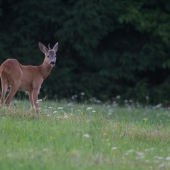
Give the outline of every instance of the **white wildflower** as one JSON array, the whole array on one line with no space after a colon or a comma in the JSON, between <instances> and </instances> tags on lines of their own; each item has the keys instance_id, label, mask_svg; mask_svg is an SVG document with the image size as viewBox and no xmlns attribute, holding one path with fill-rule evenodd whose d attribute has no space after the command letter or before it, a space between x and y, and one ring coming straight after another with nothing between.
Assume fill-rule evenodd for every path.
<instances>
[{"instance_id":1,"label":"white wildflower","mask_svg":"<svg viewBox=\"0 0 170 170\"><path fill-rule=\"evenodd\" d=\"M57 113L57 111L52 112L55 113Z\"/></svg>"},{"instance_id":2,"label":"white wildflower","mask_svg":"<svg viewBox=\"0 0 170 170\"><path fill-rule=\"evenodd\" d=\"M66 115L64 115L64 118L70 118Z\"/></svg>"},{"instance_id":3,"label":"white wildflower","mask_svg":"<svg viewBox=\"0 0 170 170\"><path fill-rule=\"evenodd\" d=\"M112 147L112 150L116 150L118 148L116 147Z\"/></svg>"},{"instance_id":4,"label":"white wildflower","mask_svg":"<svg viewBox=\"0 0 170 170\"><path fill-rule=\"evenodd\" d=\"M113 101L113 106L115 107L119 105L115 102L117 101Z\"/></svg>"},{"instance_id":5,"label":"white wildflower","mask_svg":"<svg viewBox=\"0 0 170 170\"><path fill-rule=\"evenodd\" d=\"M170 156L165 158L167 159L165 160L170 160Z\"/></svg>"},{"instance_id":6,"label":"white wildflower","mask_svg":"<svg viewBox=\"0 0 170 170\"><path fill-rule=\"evenodd\" d=\"M9 157L13 155L10 153L7 154L8 158Z\"/></svg>"},{"instance_id":7,"label":"white wildflower","mask_svg":"<svg viewBox=\"0 0 170 170\"><path fill-rule=\"evenodd\" d=\"M82 97L84 95L86 94L83 92L81 92Z\"/></svg>"},{"instance_id":8,"label":"white wildflower","mask_svg":"<svg viewBox=\"0 0 170 170\"><path fill-rule=\"evenodd\" d=\"M43 151L48 151L48 149L46 148L44 148Z\"/></svg>"},{"instance_id":9,"label":"white wildflower","mask_svg":"<svg viewBox=\"0 0 170 170\"><path fill-rule=\"evenodd\" d=\"M130 153L133 152L135 151L133 149L126 151Z\"/></svg>"},{"instance_id":10,"label":"white wildflower","mask_svg":"<svg viewBox=\"0 0 170 170\"><path fill-rule=\"evenodd\" d=\"M58 107L58 109L63 109L63 107Z\"/></svg>"},{"instance_id":11,"label":"white wildflower","mask_svg":"<svg viewBox=\"0 0 170 170\"><path fill-rule=\"evenodd\" d=\"M90 135L86 134L84 134L83 137L90 138Z\"/></svg>"},{"instance_id":12,"label":"white wildflower","mask_svg":"<svg viewBox=\"0 0 170 170\"><path fill-rule=\"evenodd\" d=\"M100 100L96 100L96 103L101 103L101 101Z\"/></svg>"},{"instance_id":13,"label":"white wildflower","mask_svg":"<svg viewBox=\"0 0 170 170\"><path fill-rule=\"evenodd\" d=\"M85 110L89 110L93 108L92 107L89 107Z\"/></svg>"},{"instance_id":14,"label":"white wildflower","mask_svg":"<svg viewBox=\"0 0 170 170\"><path fill-rule=\"evenodd\" d=\"M158 159L163 159L163 157L156 156L153 158Z\"/></svg>"},{"instance_id":15,"label":"white wildflower","mask_svg":"<svg viewBox=\"0 0 170 170\"><path fill-rule=\"evenodd\" d=\"M165 167L165 163L161 163L159 166L159 168L161 168Z\"/></svg>"},{"instance_id":16,"label":"white wildflower","mask_svg":"<svg viewBox=\"0 0 170 170\"><path fill-rule=\"evenodd\" d=\"M136 152L139 156L143 156L145 154L143 153L138 151Z\"/></svg>"},{"instance_id":17,"label":"white wildflower","mask_svg":"<svg viewBox=\"0 0 170 170\"><path fill-rule=\"evenodd\" d=\"M55 118L57 118L58 119L63 117L59 116Z\"/></svg>"}]
</instances>

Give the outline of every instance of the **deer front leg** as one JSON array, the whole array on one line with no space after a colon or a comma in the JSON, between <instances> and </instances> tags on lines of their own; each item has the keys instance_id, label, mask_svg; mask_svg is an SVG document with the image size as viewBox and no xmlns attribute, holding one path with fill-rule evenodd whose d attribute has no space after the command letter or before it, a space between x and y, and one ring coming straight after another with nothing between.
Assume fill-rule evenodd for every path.
<instances>
[{"instance_id":1,"label":"deer front leg","mask_svg":"<svg viewBox=\"0 0 170 170\"><path fill-rule=\"evenodd\" d=\"M35 107L34 105L35 109L36 113L37 112L38 115L39 113L39 108L37 100L38 100L38 94L39 90L34 90L33 93L33 100Z\"/></svg>"},{"instance_id":2,"label":"deer front leg","mask_svg":"<svg viewBox=\"0 0 170 170\"><path fill-rule=\"evenodd\" d=\"M34 107L33 95L33 91L29 92L28 91L29 98L31 105L31 109L30 109L31 111Z\"/></svg>"}]
</instances>

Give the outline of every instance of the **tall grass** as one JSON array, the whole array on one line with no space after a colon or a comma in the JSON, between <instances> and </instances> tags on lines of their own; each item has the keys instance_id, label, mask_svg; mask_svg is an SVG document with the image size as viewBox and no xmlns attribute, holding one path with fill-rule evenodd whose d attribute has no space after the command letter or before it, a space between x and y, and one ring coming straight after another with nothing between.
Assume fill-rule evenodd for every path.
<instances>
[{"instance_id":1,"label":"tall grass","mask_svg":"<svg viewBox=\"0 0 170 170\"><path fill-rule=\"evenodd\" d=\"M0 169L5 170L12 169L17 170L24 169L37 169L35 170L44 169L52 170L59 169L66 169L83 170L90 169L94 170L111 169L132 169L136 170L145 169L170 169L170 111L166 109L160 108L155 109L151 108L116 107L106 104L94 105L96 104L89 105L68 103L46 102L39 103L41 112L38 117L33 111L29 111L30 106L28 101L14 101L10 109L3 107L0 113Z\"/></svg>"}]
</instances>

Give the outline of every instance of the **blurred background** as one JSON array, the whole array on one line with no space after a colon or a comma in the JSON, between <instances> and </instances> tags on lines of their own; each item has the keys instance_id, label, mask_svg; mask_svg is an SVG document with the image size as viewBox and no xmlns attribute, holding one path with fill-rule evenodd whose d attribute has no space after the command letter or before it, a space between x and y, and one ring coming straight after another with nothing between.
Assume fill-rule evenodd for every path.
<instances>
[{"instance_id":1,"label":"blurred background","mask_svg":"<svg viewBox=\"0 0 170 170\"><path fill-rule=\"evenodd\" d=\"M119 99L120 101L129 100L144 103L169 103L170 99L170 1L156 0L142 0L138 1L134 0L123 0L119 1L109 0L93 0L89 1L85 0L20 0L0 0L0 64L8 58L16 58L22 65L39 65L43 62L44 54L39 50L38 43L39 41L47 46L49 42L52 48L56 42L59 42L59 49L57 53L57 63L49 76L43 83L39 97L44 97L55 100L66 99L82 101L85 100L93 100L97 102ZM18 92L16 97L23 98L26 94L22 92Z\"/></svg>"}]
</instances>

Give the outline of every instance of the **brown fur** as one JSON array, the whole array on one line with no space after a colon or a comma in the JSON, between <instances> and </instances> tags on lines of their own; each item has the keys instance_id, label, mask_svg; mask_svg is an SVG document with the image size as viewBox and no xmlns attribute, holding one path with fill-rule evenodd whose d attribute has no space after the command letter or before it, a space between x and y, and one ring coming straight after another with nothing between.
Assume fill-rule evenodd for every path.
<instances>
[{"instance_id":1,"label":"brown fur","mask_svg":"<svg viewBox=\"0 0 170 170\"><path fill-rule=\"evenodd\" d=\"M7 89L10 87L10 91L9 94L6 99L5 104L8 108L9 106L11 101L14 96L18 90L20 91L24 91L28 93L31 106L33 109L35 105L35 107L37 114L39 114L37 101L38 99L38 93L40 89L41 85L46 77L50 74L51 70L54 65L53 65L56 61L55 53L57 52L58 48L58 43L56 43L56 44L52 50L47 49L43 44L39 43L40 50L45 54L45 58L43 63L39 66L34 66L30 65L26 66L22 65L15 59L8 59L2 63L1 67L0 68L1 86L2 90L1 101L1 105L3 105L3 103ZM52 65L51 62L55 62Z\"/></svg>"}]
</instances>

